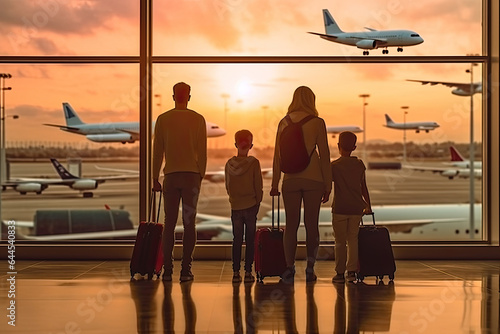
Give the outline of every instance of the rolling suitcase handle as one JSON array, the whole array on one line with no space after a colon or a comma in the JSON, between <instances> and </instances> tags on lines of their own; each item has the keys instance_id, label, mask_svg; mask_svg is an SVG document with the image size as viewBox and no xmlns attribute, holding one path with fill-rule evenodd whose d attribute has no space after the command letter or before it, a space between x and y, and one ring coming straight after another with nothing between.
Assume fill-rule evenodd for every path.
<instances>
[{"instance_id":1,"label":"rolling suitcase handle","mask_svg":"<svg viewBox=\"0 0 500 334\"><path fill-rule=\"evenodd\" d=\"M271 196L272 198L272 230L279 229L280 217L280 194L276 195L278 196ZM275 197L277 197L278 198L277 203L277 226L275 229L274 223L275 219L274 218L274 207Z\"/></svg>"},{"instance_id":2,"label":"rolling suitcase handle","mask_svg":"<svg viewBox=\"0 0 500 334\"><path fill-rule=\"evenodd\" d=\"M161 190L157 192L161 194L159 196L158 207L158 211L156 214L156 191L152 190L152 195L150 199L150 208L148 218L148 222L154 223L152 222L158 223L160 214L162 197ZM153 220L155 215L156 215L156 220L151 221L151 216L153 216Z\"/></svg>"},{"instance_id":3,"label":"rolling suitcase handle","mask_svg":"<svg viewBox=\"0 0 500 334\"><path fill-rule=\"evenodd\" d=\"M365 215L371 215L372 217L373 225L376 225L375 221L375 217L374 212L372 212ZM363 218L361 216L360 225L363 226L364 226Z\"/></svg>"}]
</instances>

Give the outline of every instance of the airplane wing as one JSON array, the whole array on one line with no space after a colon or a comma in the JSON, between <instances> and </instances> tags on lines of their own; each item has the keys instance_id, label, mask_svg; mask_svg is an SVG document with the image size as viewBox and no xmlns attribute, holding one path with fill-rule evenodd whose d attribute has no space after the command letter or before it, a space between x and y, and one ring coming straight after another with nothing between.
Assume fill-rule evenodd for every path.
<instances>
[{"instance_id":1,"label":"airplane wing","mask_svg":"<svg viewBox=\"0 0 500 334\"><path fill-rule=\"evenodd\" d=\"M422 226L435 223L454 223L458 222L456 218L446 218L442 219L420 219L422 220L414 219L403 220L391 221L377 221L377 226L385 226L390 232L397 233L411 233L412 229Z\"/></svg>"},{"instance_id":2,"label":"airplane wing","mask_svg":"<svg viewBox=\"0 0 500 334\"><path fill-rule=\"evenodd\" d=\"M308 33L320 36L320 37L331 38L335 39L339 37L338 36L325 34L313 32L308 32Z\"/></svg>"},{"instance_id":3,"label":"airplane wing","mask_svg":"<svg viewBox=\"0 0 500 334\"><path fill-rule=\"evenodd\" d=\"M79 131L80 129L76 127L67 126L65 125L49 124L42 124L46 126L58 127L58 128L70 131Z\"/></svg>"},{"instance_id":4,"label":"airplane wing","mask_svg":"<svg viewBox=\"0 0 500 334\"><path fill-rule=\"evenodd\" d=\"M402 168L409 169L417 171L426 171L436 173L441 173L447 171L448 171L453 168L445 167L436 167L418 166L406 165L402 165Z\"/></svg>"},{"instance_id":5,"label":"airplane wing","mask_svg":"<svg viewBox=\"0 0 500 334\"><path fill-rule=\"evenodd\" d=\"M449 87L455 87L465 91L469 91L470 89L470 84L464 83L450 82L434 81L420 80L416 80L408 79L405 81L419 82L423 85L429 84L433 86L433 85L437 85L440 84Z\"/></svg>"}]
</instances>

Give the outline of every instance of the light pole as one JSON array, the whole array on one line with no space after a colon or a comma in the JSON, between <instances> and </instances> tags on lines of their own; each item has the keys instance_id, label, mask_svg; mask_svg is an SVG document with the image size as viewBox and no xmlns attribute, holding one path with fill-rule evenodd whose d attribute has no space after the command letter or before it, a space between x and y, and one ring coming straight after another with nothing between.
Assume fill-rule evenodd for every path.
<instances>
[{"instance_id":1,"label":"light pole","mask_svg":"<svg viewBox=\"0 0 500 334\"><path fill-rule=\"evenodd\" d=\"M1 125L0 148L0 223L2 223L1 215L2 209L2 203L1 199L2 195L2 191L3 189L1 185L6 178L7 173L6 172L5 142L5 91L13 89L10 87L5 87L5 79L10 79L12 76L8 73L0 73L0 85L1 97L0 104L1 110L0 117Z\"/></svg>"},{"instance_id":2,"label":"light pole","mask_svg":"<svg viewBox=\"0 0 500 334\"><path fill-rule=\"evenodd\" d=\"M363 162L366 163L367 158L367 154L366 135L366 107L368 104L365 99L371 96L368 94L360 94L359 97L361 97L363 100Z\"/></svg>"},{"instance_id":3,"label":"light pole","mask_svg":"<svg viewBox=\"0 0 500 334\"><path fill-rule=\"evenodd\" d=\"M403 119L404 117L403 135L403 161L405 164L407 159L406 144L406 121L407 109L410 107L408 106L403 106L400 108L404 110Z\"/></svg>"},{"instance_id":4,"label":"light pole","mask_svg":"<svg viewBox=\"0 0 500 334\"><path fill-rule=\"evenodd\" d=\"M473 67L478 65L474 63L471 63L470 68L466 70L466 73L470 73L470 93L471 91L470 100L470 147L469 160L470 176L469 174L470 188L469 196L470 204L470 211L469 215L470 223L470 238L474 237L475 224L474 220L475 188L475 179L474 162L475 158L474 141L474 132L473 109L474 84L473 77Z\"/></svg>"},{"instance_id":5,"label":"light pole","mask_svg":"<svg viewBox=\"0 0 500 334\"><path fill-rule=\"evenodd\" d=\"M227 126L227 122L228 106L227 101L230 97L230 95L226 93L222 93L221 96L224 100L224 128L226 132L228 131ZM227 137L226 135L225 137Z\"/></svg>"}]
</instances>

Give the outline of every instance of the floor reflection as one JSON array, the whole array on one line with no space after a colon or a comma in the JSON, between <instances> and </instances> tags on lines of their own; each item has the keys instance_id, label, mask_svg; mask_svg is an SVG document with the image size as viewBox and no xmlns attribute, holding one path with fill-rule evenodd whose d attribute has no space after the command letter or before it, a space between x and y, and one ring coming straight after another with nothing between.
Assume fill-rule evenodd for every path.
<instances>
[{"instance_id":1,"label":"floor reflection","mask_svg":"<svg viewBox=\"0 0 500 334\"><path fill-rule=\"evenodd\" d=\"M284 330L285 333L298 333L296 324L295 295L295 288L294 284L279 283L268 283L256 284L254 289L255 299L252 318L254 323L259 330L272 331L280 331Z\"/></svg>"},{"instance_id":2,"label":"floor reflection","mask_svg":"<svg viewBox=\"0 0 500 334\"><path fill-rule=\"evenodd\" d=\"M321 262L317 265L319 280L312 284L299 277L293 285L270 280L262 284L231 284L232 271L224 262L198 262L197 281L184 283L141 280L129 281L127 262L40 263L23 262L22 277L16 281L16 309L20 315L14 329L0 323L0 333L62 333L72 329L84 333L278 333L441 333L498 333L499 323L500 261L434 261L430 262L398 261L398 278L391 284L368 279L362 283L338 284L331 283L332 262ZM59 278L60 268L71 269L74 278ZM7 285L0 285L0 293L8 295ZM115 276L115 271L124 273L120 280ZM93 313L91 319L82 310ZM99 304L88 304L97 300Z\"/></svg>"},{"instance_id":3,"label":"floor reflection","mask_svg":"<svg viewBox=\"0 0 500 334\"><path fill-rule=\"evenodd\" d=\"M158 280L130 280L130 291L135 304L137 317L137 333L154 333L156 330L156 325L157 309L155 301L157 291L160 284Z\"/></svg>"}]
</instances>

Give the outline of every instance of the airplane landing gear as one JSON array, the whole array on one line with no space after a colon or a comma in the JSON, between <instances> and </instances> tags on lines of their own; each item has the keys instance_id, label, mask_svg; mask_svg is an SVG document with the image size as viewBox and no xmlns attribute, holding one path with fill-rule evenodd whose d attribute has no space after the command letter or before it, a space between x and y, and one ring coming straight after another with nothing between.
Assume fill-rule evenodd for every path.
<instances>
[{"instance_id":1,"label":"airplane landing gear","mask_svg":"<svg viewBox=\"0 0 500 334\"><path fill-rule=\"evenodd\" d=\"M403 52L403 48L402 47L398 47L397 50L397 52Z\"/></svg>"},{"instance_id":2,"label":"airplane landing gear","mask_svg":"<svg viewBox=\"0 0 500 334\"><path fill-rule=\"evenodd\" d=\"M369 51L363 51L363 55L369 55Z\"/></svg>"},{"instance_id":3,"label":"airplane landing gear","mask_svg":"<svg viewBox=\"0 0 500 334\"><path fill-rule=\"evenodd\" d=\"M86 198L92 198L93 196L93 192L83 192L83 197Z\"/></svg>"},{"instance_id":4,"label":"airplane landing gear","mask_svg":"<svg viewBox=\"0 0 500 334\"><path fill-rule=\"evenodd\" d=\"M384 49L383 51L382 49L382 54L389 54L389 50L388 49Z\"/></svg>"}]
</instances>

